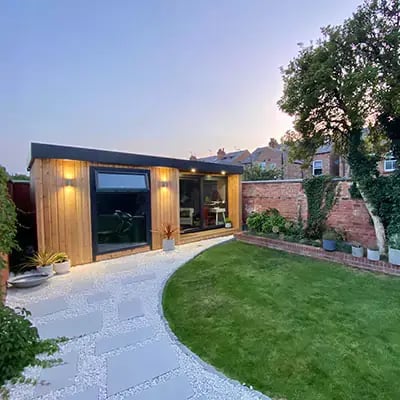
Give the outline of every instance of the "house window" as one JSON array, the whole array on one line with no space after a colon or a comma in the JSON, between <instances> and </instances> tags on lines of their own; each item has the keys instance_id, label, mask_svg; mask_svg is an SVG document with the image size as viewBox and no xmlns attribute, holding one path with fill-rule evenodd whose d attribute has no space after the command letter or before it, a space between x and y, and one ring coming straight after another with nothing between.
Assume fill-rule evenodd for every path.
<instances>
[{"instance_id":1,"label":"house window","mask_svg":"<svg viewBox=\"0 0 400 400\"><path fill-rule=\"evenodd\" d=\"M387 172L391 172L395 170L397 166L397 161L395 158L391 157L384 160L384 171Z\"/></svg>"},{"instance_id":2,"label":"house window","mask_svg":"<svg viewBox=\"0 0 400 400\"><path fill-rule=\"evenodd\" d=\"M315 176L322 175L323 171L323 161L321 160L317 160L313 161L313 175Z\"/></svg>"},{"instance_id":3,"label":"house window","mask_svg":"<svg viewBox=\"0 0 400 400\"><path fill-rule=\"evenodd\" d=\"M148 172L146 171L97 168L91 168L92 219L93 245L95 254L102 254L150 244L150 196Z\"/></svg>"},{"instance_id":4,"label":"house window","mask_svg":"<svg viewBox=\"0 0 400 400\"><path fill-rule=\"evenodd\" d=\"M264 170L266 169L266 162L264 161L265 162L260 162L259 164L261 169Z\"/></svg>"},{"instance_id":5,"label":"house window","mask_svg":"<svg viewBox=\"0 0 400 400\"><path fill-rule=\"evenodd\" d=\"M180 223L181 233L186 233L224 226L227 213L227 178L218 176L195 176L186 174L181 176L179 184L180 218Z\"/></svg>"},{"instance_id":6,"label":"house window","mask_svg":"<svg viewBox=\"0 0 400 400\"><path fill-rule=\"evenodd\" d=\"M269 164L269 167L271 170L276 169L276 163L273 163L273 162Z\"/></svg>"}]
</instances>

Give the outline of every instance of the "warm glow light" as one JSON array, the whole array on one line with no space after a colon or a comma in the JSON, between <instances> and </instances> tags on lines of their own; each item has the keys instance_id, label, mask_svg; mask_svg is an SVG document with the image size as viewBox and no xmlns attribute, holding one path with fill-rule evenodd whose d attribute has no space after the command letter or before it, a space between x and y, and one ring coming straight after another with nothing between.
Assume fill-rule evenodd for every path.
<instances>
[{"instance_id":1,"label":"warm glow light","mask_svg":"<svg viewBox=\"0 0 400 400\"><path fill-rule=\"evenodd\" d=\"M195 173L196 171L195 167L194 169L193 167L191 170L192 173Z\"/></svg>"},{"instance_id":2,"label":"warm glow light","mask_svg":"<svg viewBox=\"0 0 400 400\"><path fill-rule=\"evenodd\" d=\"M162 189L163 188L167 188L168 186L168 182L166 181L162 181L161 184Z\"/></svg>"},{"instance_id":3,"label":"warm glow light","mask_svg":"<svg viewBox=\"0 0 400 400\"><path fill-rule=\"evenodd\" d=\"M221 173L223 175L227 174L226 173L226 171L222 170Z\"/></svg>"}]
</instances>

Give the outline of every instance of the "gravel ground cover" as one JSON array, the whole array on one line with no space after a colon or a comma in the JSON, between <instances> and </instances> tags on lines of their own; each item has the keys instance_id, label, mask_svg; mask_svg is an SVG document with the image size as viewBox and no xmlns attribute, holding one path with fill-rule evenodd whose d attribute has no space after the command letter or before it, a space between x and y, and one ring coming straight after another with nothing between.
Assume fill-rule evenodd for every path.
<instances>
[{"instance_id":1,"label":"gravel ground cover","mask_svg":"<svg viewBox=\"0 0 400 400\"><path fill-rule=\"evenodd\" d=\"M40 287L28 289L9 289L6 305L13 307L24 307L32 310L32 320L42 335L50 337L68 333L71 339L61 346L60 356L66 363L50 369L26 368L25 376L39 380L38 386L18 385L11 387L11 400L49 399L84 400L158 400L218 400L222 399L239 400L267 399L263 395L240 383L227 378L203 362L179 342L171 332L162 314L161 301L162 290L169 276L178 268L204 250L230 239L219 238L180 246L175 251L166 253L162 251L149 252L112 260L74 267L69 274L53 277Z\"/></svg>"}]
</instances>

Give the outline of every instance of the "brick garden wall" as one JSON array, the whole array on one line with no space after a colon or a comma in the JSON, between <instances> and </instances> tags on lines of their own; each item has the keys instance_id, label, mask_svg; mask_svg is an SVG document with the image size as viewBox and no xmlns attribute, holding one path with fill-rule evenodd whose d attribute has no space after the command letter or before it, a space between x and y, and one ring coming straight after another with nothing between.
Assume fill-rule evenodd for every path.
<instances>
[{"instance_id":1,"label":"brick garden wall","mask_svg":"<svg viewBox=\"0 0 400 400\"><path fill-rule=\"evenodd\" d=\"M281 214L291 220L296 220L300 214L304 221L307 219L307 199L302 187L302 180L283 180L281 181L273 181L243 182L242 193L243 191L243 214L244 218L253 211L262 211L268 208L275 208L279 210ZM351 182L347 181L338 181L339 194L337 200L328 218L327 223L329 226L345 231L348 241L357 241L366 246L375 241L375 235L373 226L370 220L369 214L362 200L351 199L349 192Z\"/></svg>"}]
</instances>

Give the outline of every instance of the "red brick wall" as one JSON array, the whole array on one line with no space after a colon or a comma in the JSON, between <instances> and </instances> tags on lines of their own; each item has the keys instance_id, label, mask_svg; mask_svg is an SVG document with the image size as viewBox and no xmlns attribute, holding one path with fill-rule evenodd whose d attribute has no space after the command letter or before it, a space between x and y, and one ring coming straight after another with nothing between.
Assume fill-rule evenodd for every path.
<instances>
[{"instance_id":1,"label":"red brick wall","mask_svg":"<svg viewBox=\"0 0 400 400\"><path fill-rule=\"evenodd\" d=\"M243 215L245 219L251 211L262 211L268 208L275 208L279 210L282 215L292 220L296 220L300 212L304 221L307 217L307 200L303 190L301 180L294 180L292 181L250 182L243 182ZM345 232L348 241L357 241L366 246L375 241L375 235L373 226L370 220L369 214L362 200L357 200L351 199L348 191L351 184L349 181L342 181L338 183L339 193L337 200L327 220L328 225L334 228L339 229Z\"/></svg>"}]
</instances>

